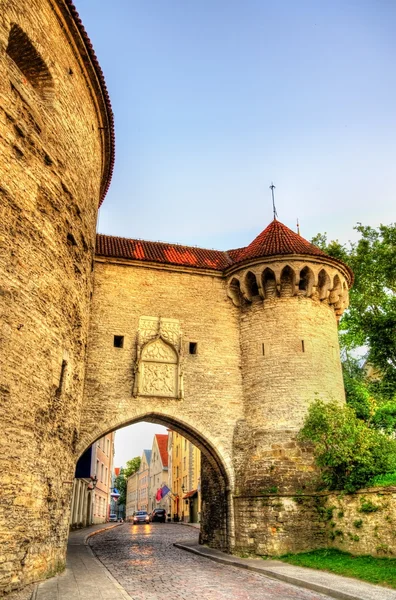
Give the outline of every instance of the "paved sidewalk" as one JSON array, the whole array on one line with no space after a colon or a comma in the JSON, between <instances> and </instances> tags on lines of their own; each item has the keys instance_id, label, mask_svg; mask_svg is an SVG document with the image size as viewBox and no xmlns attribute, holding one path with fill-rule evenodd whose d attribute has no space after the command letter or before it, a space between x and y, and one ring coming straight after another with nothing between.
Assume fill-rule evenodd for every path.
<instances>
[{"instance_id":1,"label":"paved sidewalk","mask_svg":"<svg viewBox=\"0 0 396 600\"><path fill-rule=\"evenodd\" d=\"M32 600L131 600L129 596L107 570L99 560L95 558L90 548L85 544L86 538L105 529L109 529L119 526L109 523L97 525L70 533L67 554L66 570L62 574L39 584L33 594Z\"/></svg>"},{"instance_id":2,"label":"paved sidewalk","mask_svg":"<svg viewBox=\"0 0 396 600\"><path fill-rule=\"evenodd\" d=\"M396 600L396 591L380 586L373 585L362 581L337 575L323 571L294 566L277 560L245 559L225 554L220 551L211 549L205 546L201 546L196 543L174 543L177 547L226 565L243 568L260 573L268 577L276 579L307 589L319 592L328 596L342 600Z\"/></svg>"}]
</instances>

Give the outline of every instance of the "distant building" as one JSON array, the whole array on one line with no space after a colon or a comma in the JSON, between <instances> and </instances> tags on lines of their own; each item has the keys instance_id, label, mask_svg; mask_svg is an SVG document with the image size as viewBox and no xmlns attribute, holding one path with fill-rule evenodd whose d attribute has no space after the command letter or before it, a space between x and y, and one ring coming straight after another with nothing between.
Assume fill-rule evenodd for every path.
<instances>
[{"instance_id":1,"label":"distant building","mask_svg":"<svg viewBox=\"0 0 396 600\"><path fill-rule=\"evenodd\" d=\"M137 471L131 475L127 479L126 507L126 520L129 521L131 520L133 515L138 509L138 493L139 475L139 471Z\"/></svg>"},{"instance_id":2,"label":"distant building","mask_svg":"<svg viewBox=\"0 0 396 600\"><path fill-rule=\"evenodd\" d=\"M159 500L156 499L158 490L164 485L168 485L168 434L155 434L153 440L150 465L149 504L149 513L155 508L164 508L168 514L170 511L170 503L169 494Z\"/></svg>"},{"instance_id":3,"label":"distant building","mask_svg":"<svg viewBox=\"0 0 396 600\"><path fill-rule=\"evenodd\" d=\"M113 432L99 439L93 446L95 455L95 474L97 478L97 484L94 491L93 498L93 523L102 523L108 521L110 510L110 494L112 487L112 475L114 452L114 432Z\"/></svg>"},{"instance_id":4,"label":"distant building","mask_svg":"<svg viewBox=\"0 0 396 600\"><path fill-rule=\"evenodd\" d=\"M73 488L70 519L70 528L85 527L93 523L102 523L108 520L110 502L111 476L114 453L114 433L110 433L96 442L82 455L77 463L73 484Z\"/></svg>"},{"instance_id":5,"label":"distant building","mask_svg":"<svg viewBox=\"0 0 396 600\"><path fill-rule=\"evenodd\" d=\"M149 487L149 472L151 457L151 450L145 449L142 455L141 464L138 473L139 474L138 481L138 510L144 510L148 511Z\"/></svg>"},{"instance_id":6,"label":"distant building","mask_svg":"<svg viewBox=\"0 0 396 600\"><path fill-rule=\"evenodd\" d=\"M199 522L201 509L200 471L201 467L201 451L188 440L176 432L172 431L169 435L168 449L171 467L169 473L168 485L172 491L171 512L173 520L180 520L186 522Z\"/></svg>"}]
</instances>

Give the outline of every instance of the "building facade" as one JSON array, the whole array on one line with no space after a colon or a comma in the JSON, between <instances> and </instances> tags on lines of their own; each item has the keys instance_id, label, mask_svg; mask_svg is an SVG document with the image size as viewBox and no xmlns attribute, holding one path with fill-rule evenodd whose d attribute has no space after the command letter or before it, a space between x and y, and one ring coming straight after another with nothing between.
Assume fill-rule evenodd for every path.
<instances>
[{"instance_id":1,"label":"building facade","mask_svg":"<svg viewBox=\"0 0 396 600\"><path fill-rule=\"evenodd\" d=\"M95 468L94 470L97 480L96 486L93 492L93 514L92 523L103 523L108 521L110 510L110 495L112 488L112 476L114 453L114 431L98 440L94 445L93 459Z\"/></svg>"},{"instance_id":2,"label":"building facade","mask_svg":"<svg viewBox=\"0 0 396 600\"><path fill-rule=\"evenodd\" d=\"M168 514L170 511L170 501L168 495L158 500L156 499L158 490L168 483L168 434L155 434L153 438L153 442L151 454L150 467L149 492L149 513L155 508L164 508Z\"/></svg>"},{"instance_id":3,"label":"building facade","mask_svg":"<svg viewBox=\"0 0 396 600\"><path fill-rule=\"evenodd\" d=\"M127 490L126 513L126 520L131 521L134 513L138 510L138 504L139 482L139 471L137 471L127 478Z\"/></svg>"},{"instance_id":4,"label":"building facade","mask_svg":"<svg viewBox=\"0 0 396 600\"><path fill-rule=\"evenodd\" d=\"M138 510L147 511L148 513L149 507L149 500L150 478L150 472L151 450L144 450L142 455L140 467L138 473L138 497L137 506Z\"/></svg>"},{"instance_id":5,"label":"building facade","mask_svg":"<svg viewBox=\"0 0 396 600\"><path fill-rule=\"evenodd\" d=\"M201 452L192 442L182 436L177 432L172 431L168 433L170 440L168 446L171 457L171 470L169 476L169 486L172 491L171 500L171 511L173 520L196 523L200 522L201 502L200 484L201 466Z\"/></svg>"},{"instance_id":6,"label":"building facade","mask_svg":"<svg viewBox=\"0 0 396 600\"><path fill-rule=\"evenodd\" d=\"M70 515L70 528L76 528L85 527L92 524L107 522L110 510L114 448L114 440L115 434L111 432L94 443L77 464L73 488Z\"/></svg>"}]
</instances>

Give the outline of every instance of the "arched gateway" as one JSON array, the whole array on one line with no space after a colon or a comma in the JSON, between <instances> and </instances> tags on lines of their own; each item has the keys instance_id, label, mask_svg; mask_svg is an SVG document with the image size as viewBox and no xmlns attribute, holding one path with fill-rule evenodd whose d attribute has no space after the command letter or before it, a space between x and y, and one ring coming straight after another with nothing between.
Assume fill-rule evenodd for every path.
<instances>
[{"instance_id":1,"label":"arched gateway","mask_svg":"<svg viewBox=\"0 0 396 600\"><path fill-rule=\"evenodd\" d=\"M91 443L109 431L140 420L150 420L170 426L202 449L202 540L217 548L272 554L321 546L321 529L308 505L292 501L297 491L309 490L313 469L310 453L295 440L309 403L316 397L344 402L336 323L347 304L352 275L347 268L275 220L247 247L224 252L104 236L95 236L97 209L109 185L114 155L113 120L103 75L71 0L22 0L7 3L0 15L0 245L0 382L2 433L0 440L0 544L3 559L0 566L0 591L7 591L58 571L64 563L75 461Z\"/></svg>"}]
</instances>

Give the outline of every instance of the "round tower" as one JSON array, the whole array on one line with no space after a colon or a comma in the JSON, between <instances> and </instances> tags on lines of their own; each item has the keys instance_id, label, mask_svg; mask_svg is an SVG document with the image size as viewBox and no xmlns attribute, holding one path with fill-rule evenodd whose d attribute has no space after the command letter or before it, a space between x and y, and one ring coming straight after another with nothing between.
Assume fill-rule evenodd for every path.
<instances>
[{"instance_id":1,"label":"round tower","mask_svg":"<svg viewBox=\"0 0 396 600\"><path fill-rule=\"evenodd\" d=\"M0 376L1 459L0 547L3 560L0 579L0 594L61 570L64 563L69 525L69 513L79 431L92 277L97 211L109 185L113 161L113 124L112 113L102 73L89 40L71 0L20 0L3 3L0 17Z\"/></svg>"},{"instance_id":2,"label":"round tower","mask_svg":"<svg viewBox=\"0 0 396 600\"><path fill-rule=\"evenodd\" d=\"M345 402L338 341L337 321L348 304L348 291L353 279L352 271L344 264L329 256L275 219L249 246L229 253L234 263L227 273L228 295L240 311L240 332L242 376L246 416L244 431L240 434L243 439L244 455L239 480L244 492L257 490L290 491L305 485L312 470L312 459L296 441L296 436L302 424L310 403L317 398L327 401Z\"/></svg>"}]
</instances>

